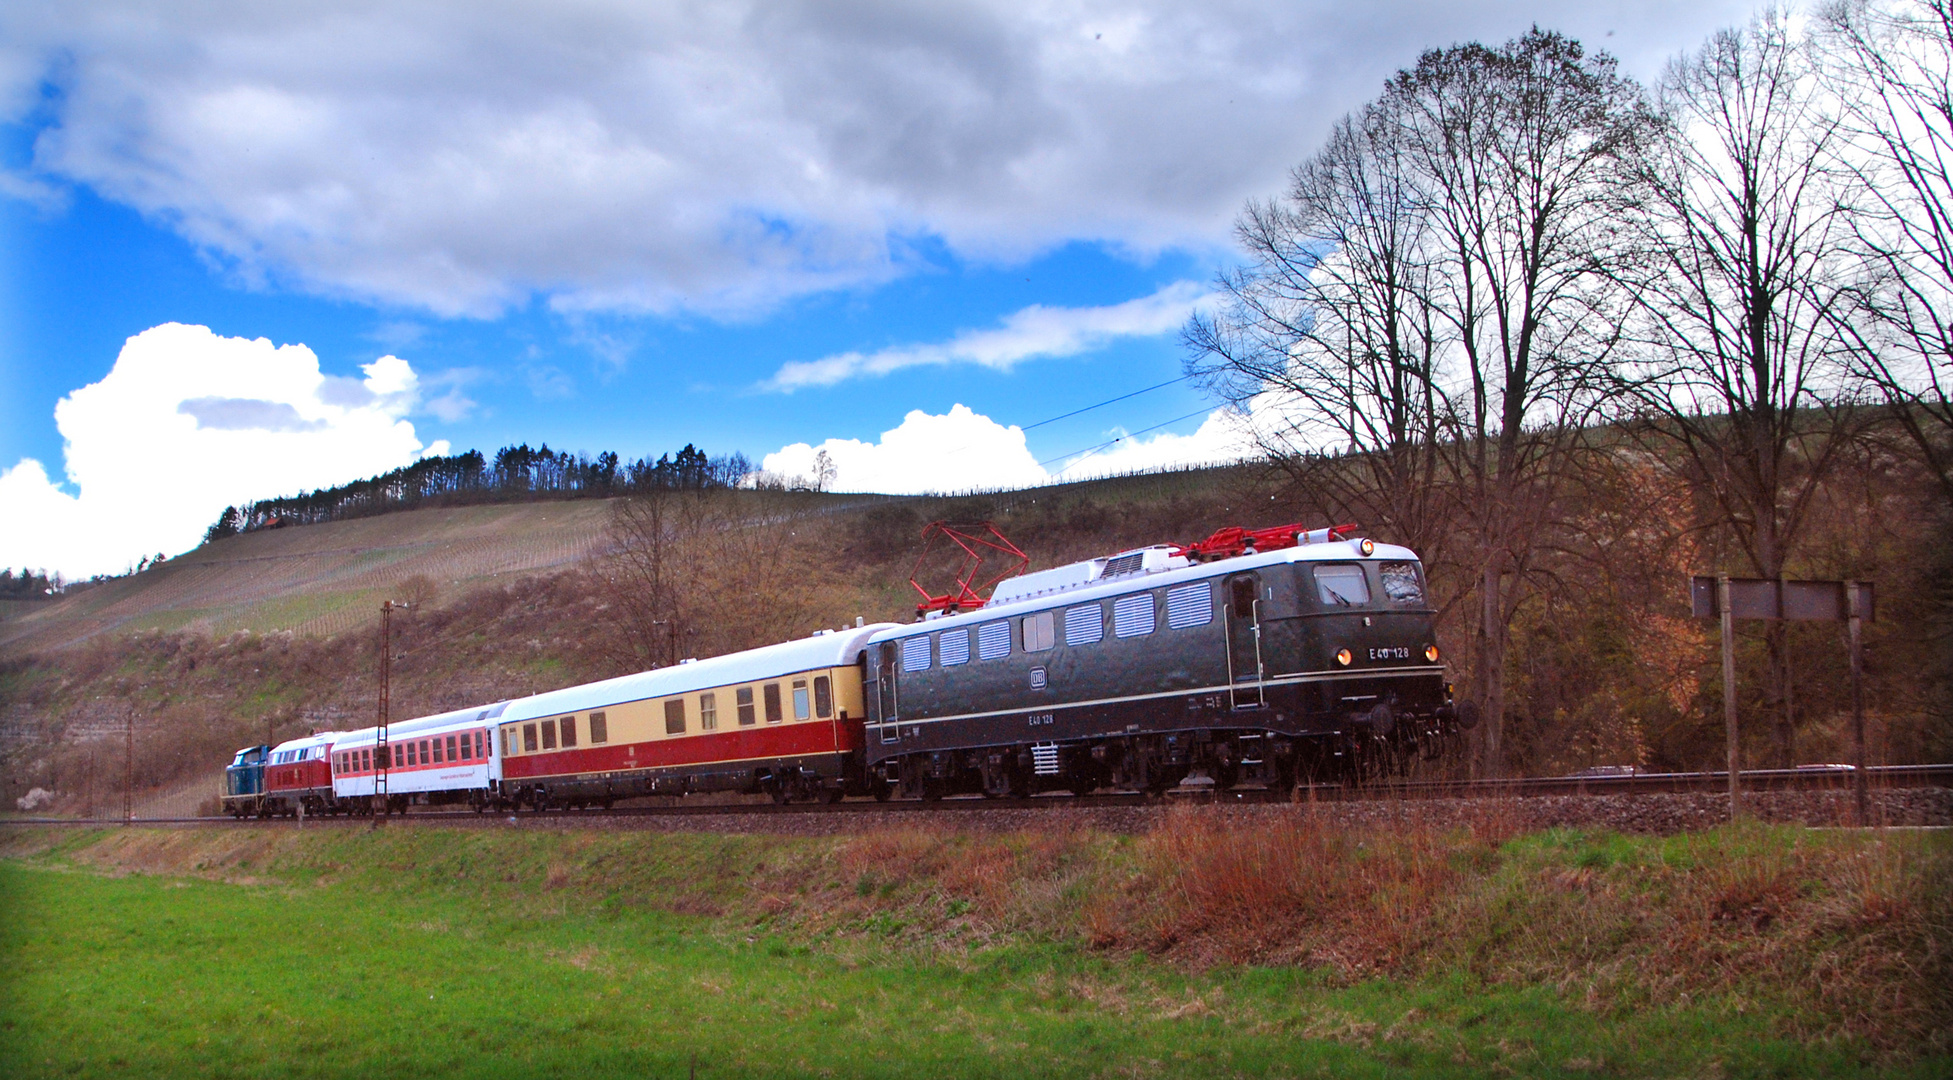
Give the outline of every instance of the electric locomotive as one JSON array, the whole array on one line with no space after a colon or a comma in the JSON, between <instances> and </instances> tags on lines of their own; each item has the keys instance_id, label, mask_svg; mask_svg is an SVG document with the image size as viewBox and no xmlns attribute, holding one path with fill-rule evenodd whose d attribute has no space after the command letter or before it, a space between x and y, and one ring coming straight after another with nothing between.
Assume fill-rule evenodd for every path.
<instances>
[{"instance_id":1,"label":"electric locomotive","mask_svg":"<svg viewBox=\"0 0 1953 1080\"><path fill-rule=\"evenodd\" d=\"M1083 795L1102 786L1158 792L1185 782L1224 790L1246 780L1287 787L1299 779L1347 778L1397 769L1414 753L1433 754L1476 719L1475 709L1454 705L1441 661L1423 571L1414 551L1325 529L1226 530L1200 545L1149 547L1004 580L978 610L943 614L875 635L864 659L868 695L867 752L870 771L925 800L956 792L1019 796L1062 787Z\"/></svg>"}]
</instances>

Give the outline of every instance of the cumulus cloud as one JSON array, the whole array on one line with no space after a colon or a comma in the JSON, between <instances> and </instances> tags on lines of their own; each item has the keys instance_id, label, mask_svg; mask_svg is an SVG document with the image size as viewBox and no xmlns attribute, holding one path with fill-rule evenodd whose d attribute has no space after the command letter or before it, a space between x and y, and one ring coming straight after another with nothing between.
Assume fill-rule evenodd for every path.
<instances>
[{"instance_id":1,"label":"cumulus cloud","mask_svg":"<svg viewBox=\"0 0 1953 1080\"><path fill-rule=\"evenodd\" d=\"M129 339L107 376L62 398L54 414L65 443L66 475L77 495L55 484L40 461L26 458L0 474L0 565L43 568L73 577L121 571L144 555L180 552L195 545L225 505L344 482L407 464L423 449L405 415L416 403L420 382L408 362L389 355L364 366L362 380L323 375L316 355L303 345L274 346L270 341L220 337L202 326L161 325Z\"/></svg>"},{"instance_id":2,"label":"cumulus cloud","mask_svg":"<svg viewBox=\"0 0 1953 1080\"><path fill-rule=\"evenodd\" d=\"M0 175L0 192L48 201L62 184L82 184L166 223L247 275L444 314L493 314L540 292L561 310L739 309L903 273L937 239L964 258L1014 260L1071 241L1101 242L1141 255L1167 248L1220 249L1244 197L1272 193L1338 115L1371 96L1422 48L1468 39L1503 40L1540 21L1621 53L1640 74L1749 11L1749 0L1470 0L1451 4L1136 0L864 2L471 4L362 0L322 5L215 0L71 0L0 5L0 119L37 130L30 164Z\"/></svg>"},{"instance_id":3,"label":"cumulus cloud","mask_svg":"<svg viewBox=\"0 0 1953 1080\"><path fill-rule=\"evenodd\" d=\"M1165 432L1149 438L1112 433L1105 447L1073 455L1053 471L1029 450L1022 428L1003 425L958 403L947 414L933 415L916 409L874 443L851 439L830 439L820 444L795 443L761 459L762 472L781 479L812 484L821 473L821 454L834 472L828 491L910 494L1018 488L1120 473L1232 462L1254 456L1258 450L1246 425L1225 410L1214 411L1195 432L1183 436Z\"/></svg>"},{"instance_id":4,"label":"cumulus cloud","mask_svg":"<svg viewBox=\"0 0 1953 1080\"><path fill-rule=\"evenodd\" d=\"M882 375L908 367L969 363L1004 371L1027 359L1069 356L1100 348L1120 337L1153 336L1179 328L1194 309L1212 299L1208 290L1192 282L1176 282L1148 296L1109 306L1072 308L1031 305L1008 316L997 329L960 332L950 342L900 346L869 353L852 351L819 359L786 363L764 384L771 389L790 391L802 387L830 385L853 377Z\"/></svg>"}]
</instances>

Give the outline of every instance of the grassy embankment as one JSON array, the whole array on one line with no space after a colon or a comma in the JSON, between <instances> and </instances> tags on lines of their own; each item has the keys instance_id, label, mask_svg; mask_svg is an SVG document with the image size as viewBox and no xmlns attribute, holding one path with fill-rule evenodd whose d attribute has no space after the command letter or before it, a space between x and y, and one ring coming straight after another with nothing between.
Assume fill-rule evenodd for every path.
<instances>
[{"instance_id":1,"label":"grassy embankment","mask_svg":"<svg viewBox=\"0 0 1953 1080\"><path fill-rule=\"evenodd\" d=\"M860 1076L1731 1075L1946 1075L1953 847L1944 836L1748 828L1666 839L1558 832L1505 838L1497 830L1332 832L1295 823L1249 831L1191 812L1144 838L1052 832L989 836L917 831L831 839L467 829L38 832L1 836L0 1075L257 1075L684 1076Z\"/></svg>"}]
</instances>

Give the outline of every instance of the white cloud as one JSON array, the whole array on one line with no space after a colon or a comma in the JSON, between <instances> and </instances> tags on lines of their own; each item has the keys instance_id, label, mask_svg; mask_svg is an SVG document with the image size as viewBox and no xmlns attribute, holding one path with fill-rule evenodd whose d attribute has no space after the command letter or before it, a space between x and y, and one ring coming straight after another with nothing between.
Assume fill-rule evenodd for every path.
<instances>
[{"instance_id":1,"label":"white cloud","mask_svg":"<svg viewBox=\"0 0 1953 1080\"><path fill-rule=\"evenodd\" d=\"M885 280L910 265L918 238L972 259L1016 259L1072 241L1101 242L1141 255L1172 247L1218 251L1244 198L1272 194L1338 115L1367 99L1422 49L1468 39L1503 41L1538 21L1615 50L1643 77L1716 27L1742 21L1754 0L1381 0L1377 3L1141 0L822 2L463 4L410 0L274 5L248 0L69 0L0 5L0 118L38 131L29 166L0 177L0 192L47 201L72 182L150 214L251 276L444 314L492 314L540 293L561 310L739 310L806 292Z\"/></svg>"},{"instance_id":2,"label":"white cloud","mask_svg":"<svg viewBox=\"0 0 1953 1080\"><path fill-rule=\"evenodd\" d=\"M0 475L0 565L39 567L73 577L122 571L144 555L179 552L194 546L225 505L331 485L407 464L423 449L405 416L419 393L418 379L408 363L389 355L364 366L362 380L323 375L314 352L302 345L274 346L266 339L221 338L202 326L160 325L128 340L107 376L62 398L54 414L65 443L66 474L78 494L70 495L50 480L41 462L26 458Z\"/></svg>"},{"instance_id":3,"label":"white cloud","mask_svg":"<svg viewBox=\"0 0 1953 1080\"><path fill-rule=\"evenodd\" d=\"M1096 349L1120 337L1153 336L1180 328L1193 310L1212 299L1210 292L1198 284L1184 281L1170 284L1150 295L1114 305L1085 308L1029 306L1007 316L999 329L962 331L949 342L892 347L871 353L851 352L784 364L765 384L766 388L790 391L801 387L830 385L854 377L882 375L908 367L969 363L1004 371L1027 359L1068 356Z\"/></svg>"},{"instance_id":4,"label":"white cloud","mask_svg":"<svg viewBox=\"0 0 1953 1080\"><path fill-rule=\"evenodd\" d=\"M911 410L898 427L885 432L875 444L852 439L830 439L818 445L797 442L763 458L760 470L775 477L811 483L818 473L817 455L825 452L835 472L829 491L911 494L1018 488L1120 473L1238 461L1256 454L1253 440L1229 413L1217 409L1193 434L1127 438L1114 432L1117 444L1102 451L1074 456L1052 472L1028 448L1023 430L1016 426L1005 426L958 403L942 416Z\"/></svg>"}]
</instances>

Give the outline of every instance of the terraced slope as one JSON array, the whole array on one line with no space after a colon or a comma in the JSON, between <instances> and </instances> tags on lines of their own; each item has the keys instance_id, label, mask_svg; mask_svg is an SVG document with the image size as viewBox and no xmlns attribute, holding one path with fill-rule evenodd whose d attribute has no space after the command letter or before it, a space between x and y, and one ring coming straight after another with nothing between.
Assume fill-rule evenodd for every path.
<instances>
[{"instance_id":1,"label":"terraced slope","mask_svg":"<svg viewBox=\"0 0 1953 1080\"><path fill-rule=\"evenodd\" d=\"M14 605L0 613L0 653L60 649L109 631L194 629L220 635L242 630L330 636L376 621L378 605L414 575L427 575L444 595L506 578L566 567L602 549L610 503L591 500L420 510L351 521L258 532L207 544L146 572L93 587L50 603Z\"/></svg>"}]
</instances>

